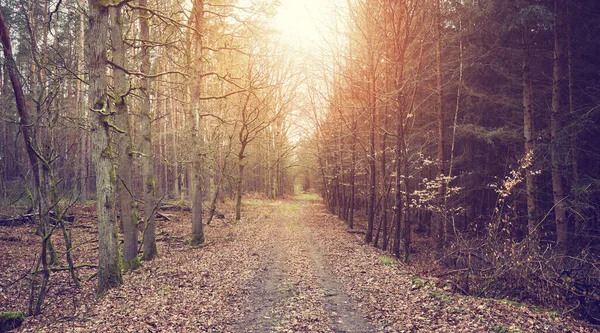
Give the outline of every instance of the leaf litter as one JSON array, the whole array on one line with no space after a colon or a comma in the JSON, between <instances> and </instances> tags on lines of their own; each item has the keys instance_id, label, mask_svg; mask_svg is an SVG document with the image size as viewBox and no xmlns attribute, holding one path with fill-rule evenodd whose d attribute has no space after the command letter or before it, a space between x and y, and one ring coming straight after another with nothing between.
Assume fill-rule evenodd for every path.
<instances>
[{"instance_id":1,"label":"leaf litter","mask_svg":"<svg viewBox=\"0 0 600 333\"><path fill-rule=\"evenodd\" d=\"M428 279L412 276L409 267L390 259L388 254L365 244L357 233L348 233L344 223L326 211L320 202L295 200L267 201L253 199L245 202L242 221L235 223L232 219L233 207L225 206L226 218L205 227L207 246L191 247L185 241L190 229L190 216L188 212L170 212L171 221L159 221L157 238L160 258L145 263L141 269L124 274L124 284L100 298L95 297L94 269L86 268L78 270L84 284L80 290L73 288L67 271L53 272L43 314L28 319L16 332L258 332L594 332L595 328L585 323L549 312L537 312L527 307L519 307L503 302L451 294ZM1 227L0 232L8 234L0 243L0 311L13 310L26 312L32 281L27 273L36 259L39 242L32 225L15 227ZM79 227L73 229L73 241L79 245L73 252L76 263L95 263L97 247L93 214L84 209L79 212ZM54 237L58 250L65 248L59 237Z\"/></svg>"}]
</instances>

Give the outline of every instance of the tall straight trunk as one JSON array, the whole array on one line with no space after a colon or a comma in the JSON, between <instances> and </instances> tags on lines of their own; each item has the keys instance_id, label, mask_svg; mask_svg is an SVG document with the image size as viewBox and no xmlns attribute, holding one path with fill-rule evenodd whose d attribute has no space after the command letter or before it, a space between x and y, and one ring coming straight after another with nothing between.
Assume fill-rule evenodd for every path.
<instances>
[{"instance_id":1,"label":"tall straight trunk","mask_svg":"<svg viewBox=\"0 0 600 333\"><path fill-rule=\"evenodd\" d=\"M134 155L133 138L131 134L131 127L127 103L125 99L129 88L125 72L118 68L114 68L113 73L115 104L115 115L116 126L122 131L120 143L118 147L118 165L117 172L120 181L117 181L117 193L121 223L123 231L123 265L125 269L134 269L140 266L138 255L138 217L136 201L133 193L134 189L134 175L133 171L134 161ZM118 67L125 68L125 47L123 39L121 7L110 7L111 25L111 36L113 61Z\"/></svg>"},{"instance_id":2,"label":"tall straight trunk","mask_svg":"<svg viewBox=\"0 0 600 333\"><path fill-rule=\"evenodd\" d=\"M85 27L84 20L85 14L82 10L79 21L79 42L77 57L77 74L81 77L77 82L77 100L83 121L83 128L82 135L80 137L79 149L78 176L80 199L84 202L89 198L88 180L89 175L88 172L88 156L89 152L88 145L88 120L89 116L88 112L88 108L86 104L84 90L83 77L85 69L84 70L85 32Z\"/></svg>"},{"instance_id":3,"label":"tall straight trunk","mask_svg":"<svg viewBox=\"0 0 600 333\"><path fill-rule=\"evenodd\" d=\"M98 293L102 293L111 288L116 287L122 283L121 271L119 265L119 255L117 239L117 228L115 212L115 194L116 176L113 151L111 143L111 114L108 99L106 93L106 55L107 51L106 44L108 37L108 8L102 5L102 0L89 0L89 13L90 27L89 34L86 39L88 48L89 74L89 101L92 114L90 118L92 139L92 155L95 166L97 198L98 232L99 249L98 254Z\"/></svg>"},{"instance_id":4,"label":"tall straight trunk","mask_svg":"<svg viewBox=\"0 0 600 333\"><path fill-rule=\"evenodd\" d=\"M530 238L530 242L533 248L537 248L539 241L539 233L537 229L537 220L536 189L533 166L535 147L535 134L533 110L533 92L532 85L531 68L530 64L531 60L528 27L523 28L523 42L524 46L523 65L523 90L524 124L524 153L525 173L527 205L527 219L528 233Z\"/></svg>"},{"instance_id":5,"label":"tall straight trunk","mask_svg":"<svg viewBox=\"0 0 600 333\"><path fill-rule=\"evenodd\" d=\"M438 143L437 155L438 159L438 174L441 183L439 189L438 196L438 200L442 210L442 214L436 219L434 236L436 245L441 250L445 245L447 234L447 223L445 213L445 203L446 185L444 177L445 173L445 155L444 144L445 138L444 115L444 95L442 79L442 37L441 0L435 0L436 10L436 62L436 79L437 101Z\"/></svg>"},{"instance_id":6,"label":"tall straight trunk","mask_svg":"<svg viewBox=\"0 0 600 333\"><path fill-rule=\"evenodd\" d=\"M141 121L141 129L142 137L140 148L142 155L142 171L144 195L144 215L145 223L143 233L143 251L142 260L151 260L158 256L155 234L156 186L156 182L154 168L154 156L152 132L153 108L150 101L150 79L143 76L140 80L140 86L141 96L140 109L142 114ZM140 38L142 43L141 52L141 62L140 71L147 76L150 72L150 53L149 40L150 36L149 29L149 13L144 10L139 10L140 30ZM140 7L145 8L147 5L147 0L139 0Z\"/></svg>"},{"instance_id":7,"label":"tall straight trunk","mask_svg":"<svg viewBox=\"0 0 600 333\"><path fill-rule=\"evenodd\" d=\"M396 157L395 164L396 170L395 193L394 220L395 232L394 237L393 252L396 257L400 259L401 251L401 238L406 231L403 229L405 222L404 205L402 195L402 175L405 156L403 154L404 129L403 124L404 112L402 112L401 99L401 94L399 91L398 101L396 147Z\"/></svg>"},{"instance_id":8,"label":"tall straight trunk","mask_svg":"<svg viewBox=\"0 0 600 333\"><path fill-rule=\"evenodd\" d=\"M199 104L197 104L193 109L193 123L192 132L193 160L191 172L192 182L192 190L191 194L192 200L192 245L198 245L205 243L205 238L203 228L203 193L202 162L201 140L202 140L200 133L200 119ZM195 94L199 95L199 90Z\"/></svg>"},{"instance_id":9,"label":"tall straight trunk","mask_svg":"<svg viewBox=\"0 0 600 333\"><path fill-rule=\"evenodd\" d=\"M370 244L373 240L373 234L375 215L375 207L376 173L375 135L375 128L377 125L377 94L375 66L374 62L375 62L373 51L371 51L370 60L370 74L371 76L369 84L369 90L368 94L369 98L369 107L371 115L370 137L369 160L369 192L367 228L365 236L365 242Z\"/></svg>"},{"instance_id":10,"label":"tall straight trunk","mask_svg":"<svg viewBox=\"0 0 600 333\"><path fill-rule=\"evenodd\" d=\"M452 181L453 172L456 141L456 133L462 93L464 67L463 56L463 48L462 25L462 18L459 17L458 36L459 34L459 73L456 92L456 99L452 127L452 131L450 153L450 157L448 169L448 181ZM448 221L451 217L452 225L452 229L455 236L456 234L456 225L454 216L447 216L445 224L446 227L445 234L448 238ZM447 197L448 193L443 193Z\"/></svg>"},{"instance_id":11,"label":"tall straight trunk","mask_svg":"<svg viewBox=\"0 0 600 333\"><path fill-rule=\"evenodd\" d=\"M448 176L450 180L453 173L455 150L456 136L456 132L458 119L458 115L460 108L460 104L462 95L463 75L464 70L463 53L462 25L462 18L459 18L459 25L458 29L459 39L459 75L457 84L455 109L453 122L451 142L450 156Z\"/></svg>"},{"instance_id":12,"label":"tall straight trunk","mask_svg":"<svg viewBox=\"0 0 600 333\"><path fill-rule=\"evenodd\" d=\"M249 136L247 120L247 108L248 108L251 96L251 92L247 92L244 104L242 108L242 126L238 134L238 139L240 143L240 149L238 152L238 177L236 181L236 221L241 221L241 213L242 197L243 187L242 189L245 163L244 165L245 151L247 146L249 142ZM249 73L248 77L252 77L251 67L249 66Z\"/></svg>"},{"instance_id":13,"label":"tall straight trunk","mask_svg":"<svg viewBox=\"0 0 600 333\"><path fill-rule=\"evenodd\" d=\"M273 190L274 185L273 181L272 154L272 144L271 133L270 128L265 129L266 150L266 160L264 161L265 165L265 193L268 199L274 199Z\"/></svg>"},{"instance_id":14,"label":"tall straight trunk","mask_svg":"<svg viewBox=\"0 0 600 333\"><path fill-rule=\"evenodd\" d=\"M389 191L386 190L387 172L387 146L388 117L389 113L387 104L384 110L385 110L383 116L384 120L383 129L383 133L381 136L381 149L382 153L381 158L381 189L383 198L382 211L382 230L383 228L382 237L382 250L387 252L388 244L388 213Z\"/></svg>"},{"instance_id":15,"label":"tall straight trunk","mask_svg":"<svg viewBox=\"0 0 600 333\"><path fill-rule=\"evenodd\" d=\"M337 152L338 156L337 159L338 167L338 171L336 177L336 206L337 214L340 219L343 219L343 212L346 200L345 196L344 183L344 164L343 157L344 159L343 151L342 132L343 123L341 120L338 126L337 143Z\"/></svg>"},{"instance_id":16,"label":"tall straight trunk","mask_svg":"<svg viewBox=\"0 0 600 333\"><path fill-rule=\"evenodd\" d=\"M397 105L396 116L396 137L395 150L396 154L395 161L395 193L394 216L394 233L393 254L400 259L401 251L401 242L402 236L406 236L406 225L404 209L404 204L402 194L402 180L404 171L403 167L405 164L404 122L405 117L403 84L404 76L404 57L406 48L405 41L401 38L402 34L401 26L398 22L396 34L397 41L394 48L396 59L396 64L394 76L394 80L396 92L396 101Z\"/></svg>"},{"instance_id":17,"label":"tall straight trunk","mask_svg":"<svg viewBox=\"0 0 600 333\"><path fill-rule=\"evenodd\" d=\"M242 188L244 169L244 152L246 145L242 142L242 146L238 155L238 177L236 181L236 221L240 221L241 217L242 192Z\"/></svg>"},{"instance_id":18,"label":"tall straight trunk","mask_svg":"<svg viewBox=\"0 0 600 333\"><path fill-rule=\"evenodd\" d=\"M567 253L568 235L568 229L566 211L567 207L563 179L563 166L559 141L559 132L562 126L562 108L563 110L561 89L564 82L564 69L563 65L565 44L564 46L564 5L563 0L554 0L554 56L553 73L552 96L551 129L551 136L552 140L551 149L551 157L552 165L551 169L553 193L556 230L556 241L559 252L563 253Z\"/></svg>"},{"instance_id":19,"label":"tall straight trunk","mask_svg":"<svg viewBox=\"0 0 600 333\"><path fill-rule=\"evenodd\" d=\"M356 115L354 110L352 110L352 132L351 155L350 178L350 194L348 212L348 220L349 228L352 229L354 228L354 218L355 204L356 186L355 182L356 166L356 162L357 134L357 124Z\"/></svg>"},{"instance_id":20,"label":"tall straight trunk","mask_svg":"<svg viewBox=\"0 0 600 333\"><path fill-rule=\"evenodd\" d=\"M570 119L576 119L575 101L574 92L575 87L573 68L573 42L572 19L572 7L567 5L566 8L567 44L567 66L568 88L568 111ZM571 134L570 141L570 158L572 169L574 184L576 188L580 182L578 156L578 130L576 130Z\"/></svg>"},{"instance_id":21,"label":"tall straight trunk","mask_svg":"<svg viewBox=\"0 0 600 333\"><path fill-rule=\"evenodd\" d=\"M195 0L193 5L192 12L195 30L193 33L193 39L195 53L193 53L194 59L192 63L194 67L192 103L192 149L193 153L192 174L192 189L191 193L192 197L192 244L201 244L205 242L203 227L202 213L203 195L202 191L203 187L202 170L202 160L200 126L200 96L202 84L201 73L203 66L202 62L203 52L203 43L202 39L204 8L204 0Z\"/></svg>"},{"instance_id":22,"label":"tall straight trunk","mask_svg":"<svg viewBox=\"0 0 600 333\"><path fill-rule=\"evenodd\" d=\"M172 194L172 198L178 199L180 195L179 180L180 179L179 174L180 172L177 154L177 150L178 146L177 141L177 133L175 129L179 128L179 124L178 120L179 116L177 113L177 109L174 102L175 96L175 92L172 86L169 89L169 97L168 97L170 109L172 111L170 114L171 127L170 142L170 157L173 169L171 173L172 175L171 180L173 184Z\"/></svg>"}]
</instances>

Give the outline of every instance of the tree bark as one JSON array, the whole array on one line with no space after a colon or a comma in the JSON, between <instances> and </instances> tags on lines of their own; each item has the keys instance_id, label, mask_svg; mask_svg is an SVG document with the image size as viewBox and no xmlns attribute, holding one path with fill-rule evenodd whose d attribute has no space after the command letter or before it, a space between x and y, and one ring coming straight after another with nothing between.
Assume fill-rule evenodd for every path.
<instances>
[{"instance_id":1,"label":"tree bark","mask_svg":"<svg viewBox=\"0 0 600 333\"><path fill-rule=\"evenodd\" d=\"M533 95L531 71L530 64L531 60L529 38L528 31L529 29L526 25L523 30L524 57L523 60L523 96L524 118L524 160L527 204L527 220L528 232L530 239L530 243L534 249L539 245L539 234L537 226L537 220L536 189L533 165L535 149L535 134L533 110Z\"/></svg>"},{"instance_id":2,"label":"tree bark","mask_svg":"<svg viewBox=\"0 0 600 333\"><path fill-rule=\"evenodd\" d=\"M564 51L565 47L564 42L564 5L563 0L554 0L554 58L553 73L552 96L551 129L551 157L552 165L551 169L555 217L557 249L561 253L567 253L568 235L568 229L566 211L567 207L563 179L563 166L559 141L559 132L562 127L562 88L564 81Z\"/></svg>"},{"instance_id":3,"label":"tree bark","mask_svg":"<svg viewBox=\"0 0 600 333\"><path fill-rule=\"evenodd\" d=\"M117 239L117 228L115 212L115 194L116 174L114 164L114 155L111 143L111 137L112 117L106 93L106 42L108 38L108 8L102 5L102 0L89 0L89 15L90 27L89 34L86 39L88 51L89 71L89 101L92 114L90 118L93 154L96 176L98 227L99 248L98 257L98 293L102 293L111 288L116 287L122 283L121 271L119 265L119 255Z\"/></svg>"},{"instance_id":4,"label":"tree bark","mask_svg":"<svg viewBox=\"0 0 600 333\"><path fill-rule=\"evenodd\" d=\"M375 200L376 178L376 166L375 143L375 128L377 125L377 104L376 81L375 65L374 64L375 59L372 53L370 57L371 68L370 72L371 78L369 84L370 87L369 92L369 107L371 115L370 137L369 160L369 188L368 215L367 228L365 236L365 242L370 244L373 240L373 234L375 215Z\"/></svg>"},{"instance_id":5,"label":"tree bark","mask_svg":"<svg viewBox=\"0 0 600 333\"><path fill-rule=\"evenodd\" d=\"M356 174L356 166L357 144L357 125L356 112L352 109L352 130L351 137L352 135L351 152L350 180L350 194L348 212L348 220L349 228L352 229L354 228L354 218L355 206L356 186L355 182Z\"/></svg>"},{"instance_id":6,"label":"tree bark","mask_svg":"<svg viewBox=\"0 0 600 333\"><path fill-rule=\"evenodd\" d=\"M242 191L242 187L244 168L244 155L245 145L243 144L238 155L238 177L236 183L236 221L240 221L241 217Z\"/></svg>"},{"instance_id":7,"label":"tree bark","mask_svg":"<svg viewBox=\"0 0 600 333\"><path fill-rule=\"evenodd\" d=\"M576 119L575 98L574 94L575 84L573 57L573 46L572 11L571 6L566 6L566 16L565 21L567 33L567 66L568 88L568 112L570 119ZM570 158L572 169L574 186L578 187L580 183L580 176L578 156L579 156L578 137L578 130L574 130L570 138Z\"/></svg>"},{"instance_id":8,"label":"tree bark","mask_svg":"<svg viewBox=\"0 0 600 333\"><path fill-rule=\"evenodd\" d=\"M192 197L192 244L198 245L204 243L203 220L202 211L203 213L203 200L202 191L203 187L202 170L202 158L200 128L200 97L202 80L201 78L203 50L202 38L204 7L204 0L195 0L192 11L195 30L193 33L194 48L196 52L192 55L196 57L193 63L194 69L194 76L192 104L192 141L193 159L192 168L193 188L191 193Z\"/></svg>"},{"instance_id":9,"label":"tree bark","mask_svg":"<svg viewBox=\"0 0 600 333\"><path fill-rule=\"evenodd\" d=\"M436 29L436 78L438 127L438 147L437 151L438 165L438 175L440 178L440 184L438 198L440 207L442 211L438 219L436 219L434 236L436 245L439 249L443 249L445 245L447 234L447 223L445 213L445 205L446 183L444 178L445 172L445 152L444 145L445 137L444 114L444 93L442 79L442 25L441 0L435 0L436 12Z\"/></svg>"},{"instance_id":10,"label":"tree bark","mask_svg":"<svg viewBox=\"0 0 600 333\"><path fill-rule=\"evenodd\" d=\"M144 213L145 223L143 237L143 251L142 260L151 260L158 256L155 234L156 225L155 222L156 198L156 181L154 169L154 153L152 141L152 134L153 108L150 102L150 79L143 76L140 80L141 101L140 106L142 115L141 120L141 125L142 139L140 147L142 155L142 173L144 181ZM141 52L141 61L140 72L146 75L150 73L149 21L149 13L144 10L140 10L139 16L140 24L140 37L142 45ZM147 4L147 0L139 0L140 7L145 8Z\"/></svg>"},{"instance_id":11,"label":"tree bark","mask_svg":"<svg viewBox=\"0 0 600 333\"><path fill-rule=\"evenodd\" d=\"M80 42L77 57L77 73L80 77L80 80L77 80L77 99L78 105L82 114L83 124L84 129L80 138L79 148L78 179L80 200L84 202L89 198L89 190L88 181L89 175L88 171L89 163L89 135L88 131L89 121L89 111L86 103L83 84L85 68L84 64L85 52L85 14L82 10L79 21L79 34Z\"/></svg>"},{"instance_id":12,"label":"tree bark","mask_svg":"<svg viewBox=\"0 0 600 333\"><path fill-rule=\"evenodd\" d=\"M117 191L119 202L120 219L123 231L123 269L137 269L140 265L138 254L138 213L134 193L134 175L133 171L134 161L133 152L134 154L132 131L126 97L129 89L126 74L119 68L113 68L115 109L116 117L115 116L116 126L122 131L118 146ZM123 39L121 7L110 7L111 25L111 35L113 63L122 68L126 68L125 59L125 47Z\"/></svg>"}]
</instances>

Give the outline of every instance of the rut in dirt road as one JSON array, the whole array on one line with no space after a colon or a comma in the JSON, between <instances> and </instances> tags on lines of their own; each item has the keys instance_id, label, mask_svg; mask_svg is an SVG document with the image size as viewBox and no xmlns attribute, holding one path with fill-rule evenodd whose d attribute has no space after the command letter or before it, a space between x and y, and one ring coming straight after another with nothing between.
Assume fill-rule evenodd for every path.
<instances>
[{"instance_id":1,"label":"rut in dirt road","mask_svg":"<svg viewBox=\"0 0 600 333\"><path fill-rule=\"evenodd\" d=\"M324 254L322 249L314 238L318 237L307 224L310 202L286 201L271 209L270 213L261 223L262 232L261 240L265 245L262 253L258 255L264 258L266 265L257 275L247 300L250 309L235 330L241 332L349 332L370 332L374 329L365 319L357 304L343 290L341 283L326 266L323 259Z\"/></svg>"}]
</instances>

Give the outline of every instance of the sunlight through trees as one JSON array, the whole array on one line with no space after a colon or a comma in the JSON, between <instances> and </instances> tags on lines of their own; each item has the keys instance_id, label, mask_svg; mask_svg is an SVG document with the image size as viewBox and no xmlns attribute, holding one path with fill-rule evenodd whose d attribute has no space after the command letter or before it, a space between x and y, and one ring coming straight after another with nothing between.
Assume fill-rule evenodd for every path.
<instances>
[{"instance_id":1,"label":"sunlight through trees","mask_svg":"<svg viewBox=\"0 0 600 333\"><path fill-rule=\"evenodd\" d=\"M464 294L520 298L567 309L574 304L579 315L600 321L599 253L600 151L597 141L600 119L598 42L600 4L596 1L542 0L499 1L395 0L88 0L0 0L2 51L0 59L0 215L7 221L34 219L39 261L31 268L30 314L40 313L53 272L64 256L74 286L81 286L70 233L78 224L71 214L74 207L95 204L97 224L97 290L100 295L122 283L121 270L138 269L144 260L159 258L157 222L164 207L190 210L188 244L199 248L207 244L206 227L227 203L235 205L235 223L245 223L244 198L251 195L277 200L302 191L320 193L326 208L368 243L408 264L435 262Z\"/></svg>"}]
</instances>

